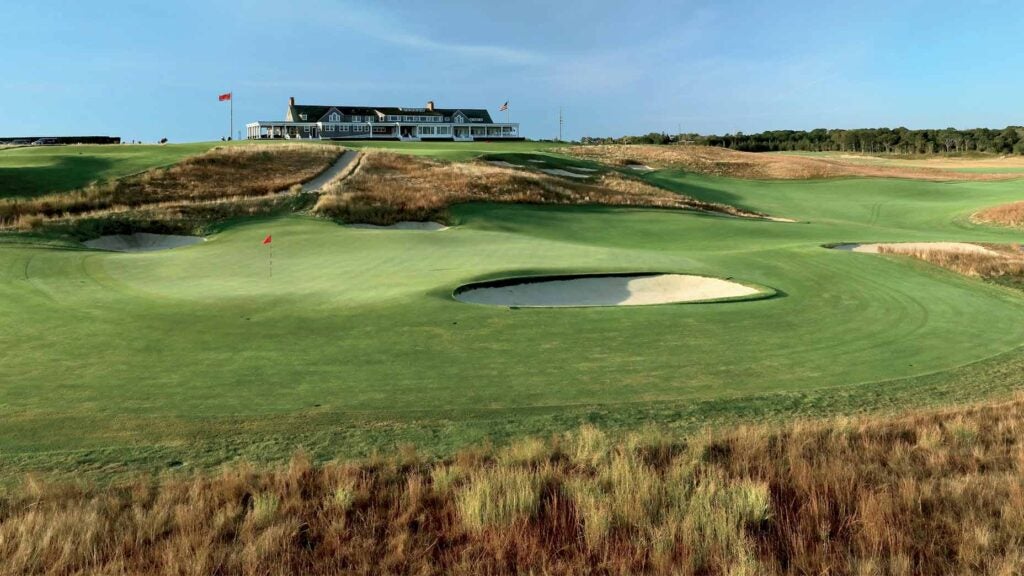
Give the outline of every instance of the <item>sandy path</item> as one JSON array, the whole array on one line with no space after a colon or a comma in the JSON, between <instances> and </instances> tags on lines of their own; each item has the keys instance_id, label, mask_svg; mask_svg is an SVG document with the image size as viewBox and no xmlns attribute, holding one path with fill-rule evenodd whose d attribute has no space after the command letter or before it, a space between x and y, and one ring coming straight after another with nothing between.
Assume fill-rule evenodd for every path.
<instances>
[{"instance_id":1,"label":"sandy path","mask_svg":"<svg viewBox=\"0 0 1024 576\"><path fill-rule=\"evenodd\" d=\"M589 176L585 174L581 174L570 172L566 170L555 168L557 169L541 169L541 173L542 172L552 175L562 176L576 178L588 178Z\"/></svg>"},{"instance_id":2,"label":"sandy path","mask_svg":"<svg viewBox=\"0 0 1024 576\"><path fill-rule=\"evenodd\" d=\"M351 150L346 150L333 165L317 176L302 185L302 193L312 193L319 192L324 186L347 168L358 156L358 152Z\"/></svg>"},{"instance_id":3,"label":"sandy path","mask_svg":"<svg viewBox=\"0 0 1024 576\"><path fill-rule=\"evenodd\" d=\"M499 160L488 160L487 163L497 166L501 167L510 168L518 168L522 167L505 161Z\"/></svg>"},{"instance_id":4,"label":"sandy path","mask_svg":"<svg viewBox=\"0 0 1024 576\"><path fill-rule=\"evenodd\" d=\"M456 294L456 299L464 302L504 306L530 307L624 306L687 302L754 295L758 290L738 283L716 278L677 274L663 274L648 276L623 276L585 277L561 280L548 280L503 286L472 288Z\"/></svg>"}]
</instances>

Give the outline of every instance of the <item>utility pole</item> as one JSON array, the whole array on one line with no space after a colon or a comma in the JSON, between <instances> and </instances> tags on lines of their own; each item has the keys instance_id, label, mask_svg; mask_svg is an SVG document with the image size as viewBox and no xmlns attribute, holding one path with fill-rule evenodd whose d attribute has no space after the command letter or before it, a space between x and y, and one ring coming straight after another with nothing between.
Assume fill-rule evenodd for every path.
<instances>
[{"instance_id":1,"label":"utility pole","mask_svg":"<svg viewBox=\"0 0 1024 576\"><path fill-rule=\"evenodd\" d=\"M559 109L559 133L558 140L560 143L563 139L563 134L564 120L562 106Z\"/></svg>"}]
</instances>

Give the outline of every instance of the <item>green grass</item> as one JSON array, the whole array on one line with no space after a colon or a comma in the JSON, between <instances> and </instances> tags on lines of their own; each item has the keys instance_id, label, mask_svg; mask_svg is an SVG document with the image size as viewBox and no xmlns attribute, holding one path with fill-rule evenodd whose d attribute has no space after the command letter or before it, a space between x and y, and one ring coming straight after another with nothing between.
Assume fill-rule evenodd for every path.
<instances>
[{"instance_id":1,"label":"green grass","mask_svg":"<svg viewBox=\"0 0 1024 576\"><path fill-rule=\"evenodd\" d=\"M889 409L983 398L1017 390L1024 365L1024 297L1016 289L973 280L906 258L825 250L821 243L912 240L1022 241L1021 232L973 225L966 219L975 209L1024 197L1022 182L950 183L858 179L808 182L756 182L708 178L663 171L646 176L652 181L699 198L800 219L802 223L774 223L654 210L466 204L453 210L460 226L441 232L364 231L300 217L244 222L228 227L205 244L161 253L116 254L64 248L11 237L0 239L0 477L36 470L109 476L144 469L207 467L238 458L266 461L287 458L300 445L317 458L365 454L411 441L428 453L444 453L487 438L500 442L594 423L615 431L651 424L686 431L702 425ZM719 276L774 287L781 296L751 302L616 308L514 310L462 304L450 298L453 288L471 281L519 274L673 270ZM436 154L494 153L490 145L429 144ZM273 278L268 277L267 233L274 236Z\"/></svg>"},{"instance_id":2,"label":"green grass","mask_svg":"<svg viewBox=\"0 0 1024 576\"><path fill-rule=\"evenodd\" d=\"M454 161L466 161L485 154L516 153L535 153L566 145L566 143L517 141L503 142L409 142L387 141L347 141L339 143L347 147L358 149L380 149L408 154L429 156Z\"/></svg>"}]
</instances>

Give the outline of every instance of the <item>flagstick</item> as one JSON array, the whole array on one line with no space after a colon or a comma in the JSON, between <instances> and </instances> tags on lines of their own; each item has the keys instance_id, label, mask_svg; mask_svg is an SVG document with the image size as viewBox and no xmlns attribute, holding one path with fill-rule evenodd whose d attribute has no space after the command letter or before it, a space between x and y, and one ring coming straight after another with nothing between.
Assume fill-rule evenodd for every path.
<instances>
[{"instance_id":1,"label":"flagstick","mask_svg":"<svg viewBox=\"0 0 1024 576\"><path fill-rule=\"evenodd\" d=\"M273 265L272 267L272 243L270 243L269 245L268 243L269 251L269 276L272 280Z\"/></svg>"}]
</instances>

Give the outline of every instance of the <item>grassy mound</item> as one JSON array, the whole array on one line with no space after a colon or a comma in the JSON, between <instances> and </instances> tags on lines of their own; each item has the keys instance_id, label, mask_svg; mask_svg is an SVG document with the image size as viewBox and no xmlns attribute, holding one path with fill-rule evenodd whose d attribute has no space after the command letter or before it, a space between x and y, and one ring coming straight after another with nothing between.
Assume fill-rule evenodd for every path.
<instances>
[{"instance_id":1,"label":"grassy mound","mask_svg":"<svg viewBox=\"0 0 1024 576\"><path fill-rule=\"evenodd\" d=\"M984 223L1013 227L1020 227L1024 228L1024 201L1020 201L988 208L979 212L974 215L974 220Z\"/></svg>"},{"instance_id":2,"label":"grassy mound","mask_svg":"<svg viewBox=\"0 0 1024 576\"><path fill-rule=\"evenodd\" d=\"M852 177L899 178L937 181L1000 180L1020 178L1020 173L994 171L990 173L947 169L926 163L871 163L857 157L797 155L744 152L715 147L686 145L596 145L564 147L556 150L569 155L622 166L641 165L657 168L674 168L705 175L749 179L766 179L797 180Z\"/></svg>"},{"instance_id":3,"label":"grassy mound","mask_svg":"<svg viewBox=\"0 0 1024 576\"><path fill-rule=\"evenodd\" d=\"M603 174L593 183L574 182L552 176L495 166L484 162L468 163L452 163L387 152L366 152L359 167L352 175L322 194L314 212L346 221L386 225L402 221L450 221L448 208L455 204L471 202L493 202L527 204L598 205L687 209L722 213L739 216L757 216L724 204L705 202L614 173Z\"/></svg>"},{"instance_id":4,"label":"grassy mound","mask_svg":"<svg viewBox=\"0 0 1024 576\"><path fill-rule=\"evenodd\" d=\"M108 485L46 483L34 478L0 496L0 574L142 573L435 574L820 574L887 573L900 574L1011 573L1021 564L1024 528L1024 399L1010 402L902 415L759 427L681 437L650 429L615 439L593 426L547 439L526 438L498 451L483 444L445 460L423 459L411 447L391 456L316 466L300 455L286 467L266 470L236 464L213 476L171 474Z\"/></svg>"},{"instance_id":5,"label":"grassy mound","mask_svg":"<svg viewBox=\"0 0 1024 576\"><path fill-rule=\"evenodd\" d=\"M103 183L158 167L171 165L188 157L205 152L218 144L214 142L202 143L159 145L87 145L24 147L0 151L0 198L22 197L26 198L79 189L94 183Z\"/></svg>"},{"instance_id":6,"label":"grassy mound","mask_svg":"<svg viewBox=\"0 0 1024 576\"><path fill-rule=\"evenodd\" d=\"M18 230L28 230L65 225L81 220L155 221L166 224L184 221L190 225L196 222L264 211L275 204L277 194L314 177L333 163L344 149L335 146L293 145L252 146L219 147L203 154L191 157L169 168L154 170L102 184L97 184L72 192L49 194L32 198L0 200L0 226Z\"/></svg>"}]
</instances>

